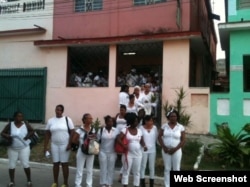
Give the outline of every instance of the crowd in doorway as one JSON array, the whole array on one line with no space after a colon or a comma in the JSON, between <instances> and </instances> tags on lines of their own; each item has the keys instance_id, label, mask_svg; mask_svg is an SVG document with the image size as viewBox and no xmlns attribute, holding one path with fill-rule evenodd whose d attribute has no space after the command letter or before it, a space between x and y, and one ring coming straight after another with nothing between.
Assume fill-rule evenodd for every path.
<instances>
[{"instance_id":1,"label":"crowd in doorway","mask_svg":"<svg viewBox=\"0 0 250 187\"><path fill-rule=\"evenodd\" d=\"M154 92L158 92L160 91L161 83L160 77L158 72L152 71L147 71L139 72L134 68L132 68L129 72L121 71L118 72L116 80L116 86L120 87L121 86L125 84L126 84L131 87L133 87L137 85L142 86L146 84L147 83L151 83L151 90ZM76 72L71 75L69 79L69 84L67 84L71 87L107 87L108 85L108 75L101 70L100 70L96 72Z\"/></svg>"},{"instance_id":2,"label":"crowd in doorway","mask_svg":"<svg viewBox=\"0 0 250 187\"><path fill-rule=\"evenodd\" d=\"M107 74L106 74L101 70L99 70L99 71L95 73L91 72L83 73L84 72L73 73L70 78L69 82L69 86L74 87L107 87L108 85L108 79Z\"/></svg>"}]
</instances>

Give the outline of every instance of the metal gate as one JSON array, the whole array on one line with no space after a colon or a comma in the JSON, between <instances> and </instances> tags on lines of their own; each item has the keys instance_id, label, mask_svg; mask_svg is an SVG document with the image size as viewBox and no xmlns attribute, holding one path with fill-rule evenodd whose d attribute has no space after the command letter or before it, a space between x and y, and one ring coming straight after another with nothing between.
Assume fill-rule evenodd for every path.
<instances>
[{"instance_id":1,"label":"metal gate","mask_svg":"<svg viewBox=\"0 0 250 187\"><path fill-rule=\"evenodd\" d=\"M26 120L40 122L45 122L45 106L46 90L46 86L47 68L40 68L30 69L24 68L26 69L1 69L0 72L0 119L5 120L12 119L13 115L15 111L19 111L23 112Z\"/></svg>"}]
</instances>

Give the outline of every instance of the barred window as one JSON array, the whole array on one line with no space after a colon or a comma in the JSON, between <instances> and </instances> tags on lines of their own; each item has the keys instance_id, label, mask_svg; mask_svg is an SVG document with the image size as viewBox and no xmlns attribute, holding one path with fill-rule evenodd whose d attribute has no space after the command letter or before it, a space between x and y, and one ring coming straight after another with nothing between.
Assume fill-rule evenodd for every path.
<instances>
[{"instance_id":1,"label":"barred window","mask_svg":"<svg viewBox=\"0 0 250 187\"><path fill-rule=\"evenodd\" d=\"M237 3L237 9L249 9L250 7L250 0L238 0Z\"/></svg>"},{"instance_id":2,"label":"barred window","mask_svg":"<svg viewBox=\"0 0 250 187\"><path fill-rule=\"evenodd\" d=\"M67 81L68 79L67 86L70 87L89 87L108 87L109 67L109 46L107 45L102 45L100 46L91 46L73 47L69 47L68 50L68 71L67 69L68 74Z\"/></svg>"},{"instance_id":3,"label":"barred window","mask_svg":"<svg viewBox=\"0 0 250 187\"><path fill-rule=\"evenodd\" d=\"M154 4L159 3L166 2L166 0L134 0L134 4L135 6L146 5Z\"/></svg>"},{"instance_id":4,"label":"barred window","mask_svg":"<svg viewBox=\"0 0 250 187\"><path fill-rule=\"evenodd\" d=\"M102 0L75 0L75 11L78 12L84 12L98 10L102 10Z\"/></svg>"}]
</instances>

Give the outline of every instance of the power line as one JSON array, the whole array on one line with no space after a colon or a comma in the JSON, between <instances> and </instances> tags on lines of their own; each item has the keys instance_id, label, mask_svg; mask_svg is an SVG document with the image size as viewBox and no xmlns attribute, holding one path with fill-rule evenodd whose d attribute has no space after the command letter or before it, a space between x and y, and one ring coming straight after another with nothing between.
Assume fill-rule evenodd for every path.
<instances>
[{"instance_id":1,"label":"power line","mask_svg":"<svg viewBox=\"0 0 250 187\"><path fill-rule=\"evenodd\" d=\"M171 0L163 3L152 4L152 7L151 5L139 6L127 5L127 3L121 7L106 8L106 9L99 11L89 11L77 12L73 11L71 12L67 12L73 7L70 5L64 5L67 3L63 2L55 2L55 4L61 5L60 7L62 11L58 13L54 13L53 15L54 6L53 2L47 2L45 6L45 10L43 11L39 11L33 12L35 11L25 13L25 15L20 15L20 13L6 14L4 14L0 15L0 19L2 15L6 19L21 19L23 20L31 18L29 17L40 19L45 19L55 17L59 18L60 16L61 18L70 17L83 16L83 14L91 13L93 15L109 14L114 12L121 11L125 12L126 11L135 11L135 9L137 9L136 11L144 10L147 9L151 9L161 7L168 7L171 3L172 5L176 3L176 0ZM120 4L124 4L124 2L127 2L127 0L119 0L123 3L119 3ZM105 2L105 6L106 6L111 3L109 2ZM181 2L184 3L190 3L187 1L185 2ZM133 7L133 10L129 9Z\"/></svg>"}]
</instances>

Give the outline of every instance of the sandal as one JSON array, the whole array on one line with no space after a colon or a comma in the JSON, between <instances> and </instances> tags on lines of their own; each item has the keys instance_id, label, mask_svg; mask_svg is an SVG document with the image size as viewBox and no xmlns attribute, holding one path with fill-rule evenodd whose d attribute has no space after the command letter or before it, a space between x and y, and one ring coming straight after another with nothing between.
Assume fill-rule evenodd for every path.
<instances>
[{"instance_id":1,"label":"sandal","mask_svg":"<svg viewBox=\"0 0 250 187\"><path fill-rule=\"evenodd\" d=\"M50 186L53 187L58 187L57 183L54 183Z\"/></svg>"},{"instance_id":2,"label":"sandal","mask_svg":"<svg viewBox=\"0 0 250 187\"><path fill-rule=\"evenodd\" d=\"M9 187L14 187L16 185L12 182L11 182L6 186Z\"/></svg>"},{"instance_id":3,"label":"sandal","mask_svg":"<svg viewBox=\"0 0 250 187\"><path fill-rule=\"evenodd\" d=\"M32 182L30 180L27 184L27 187L32 187Z\"/></svg>"}]
</instances>

